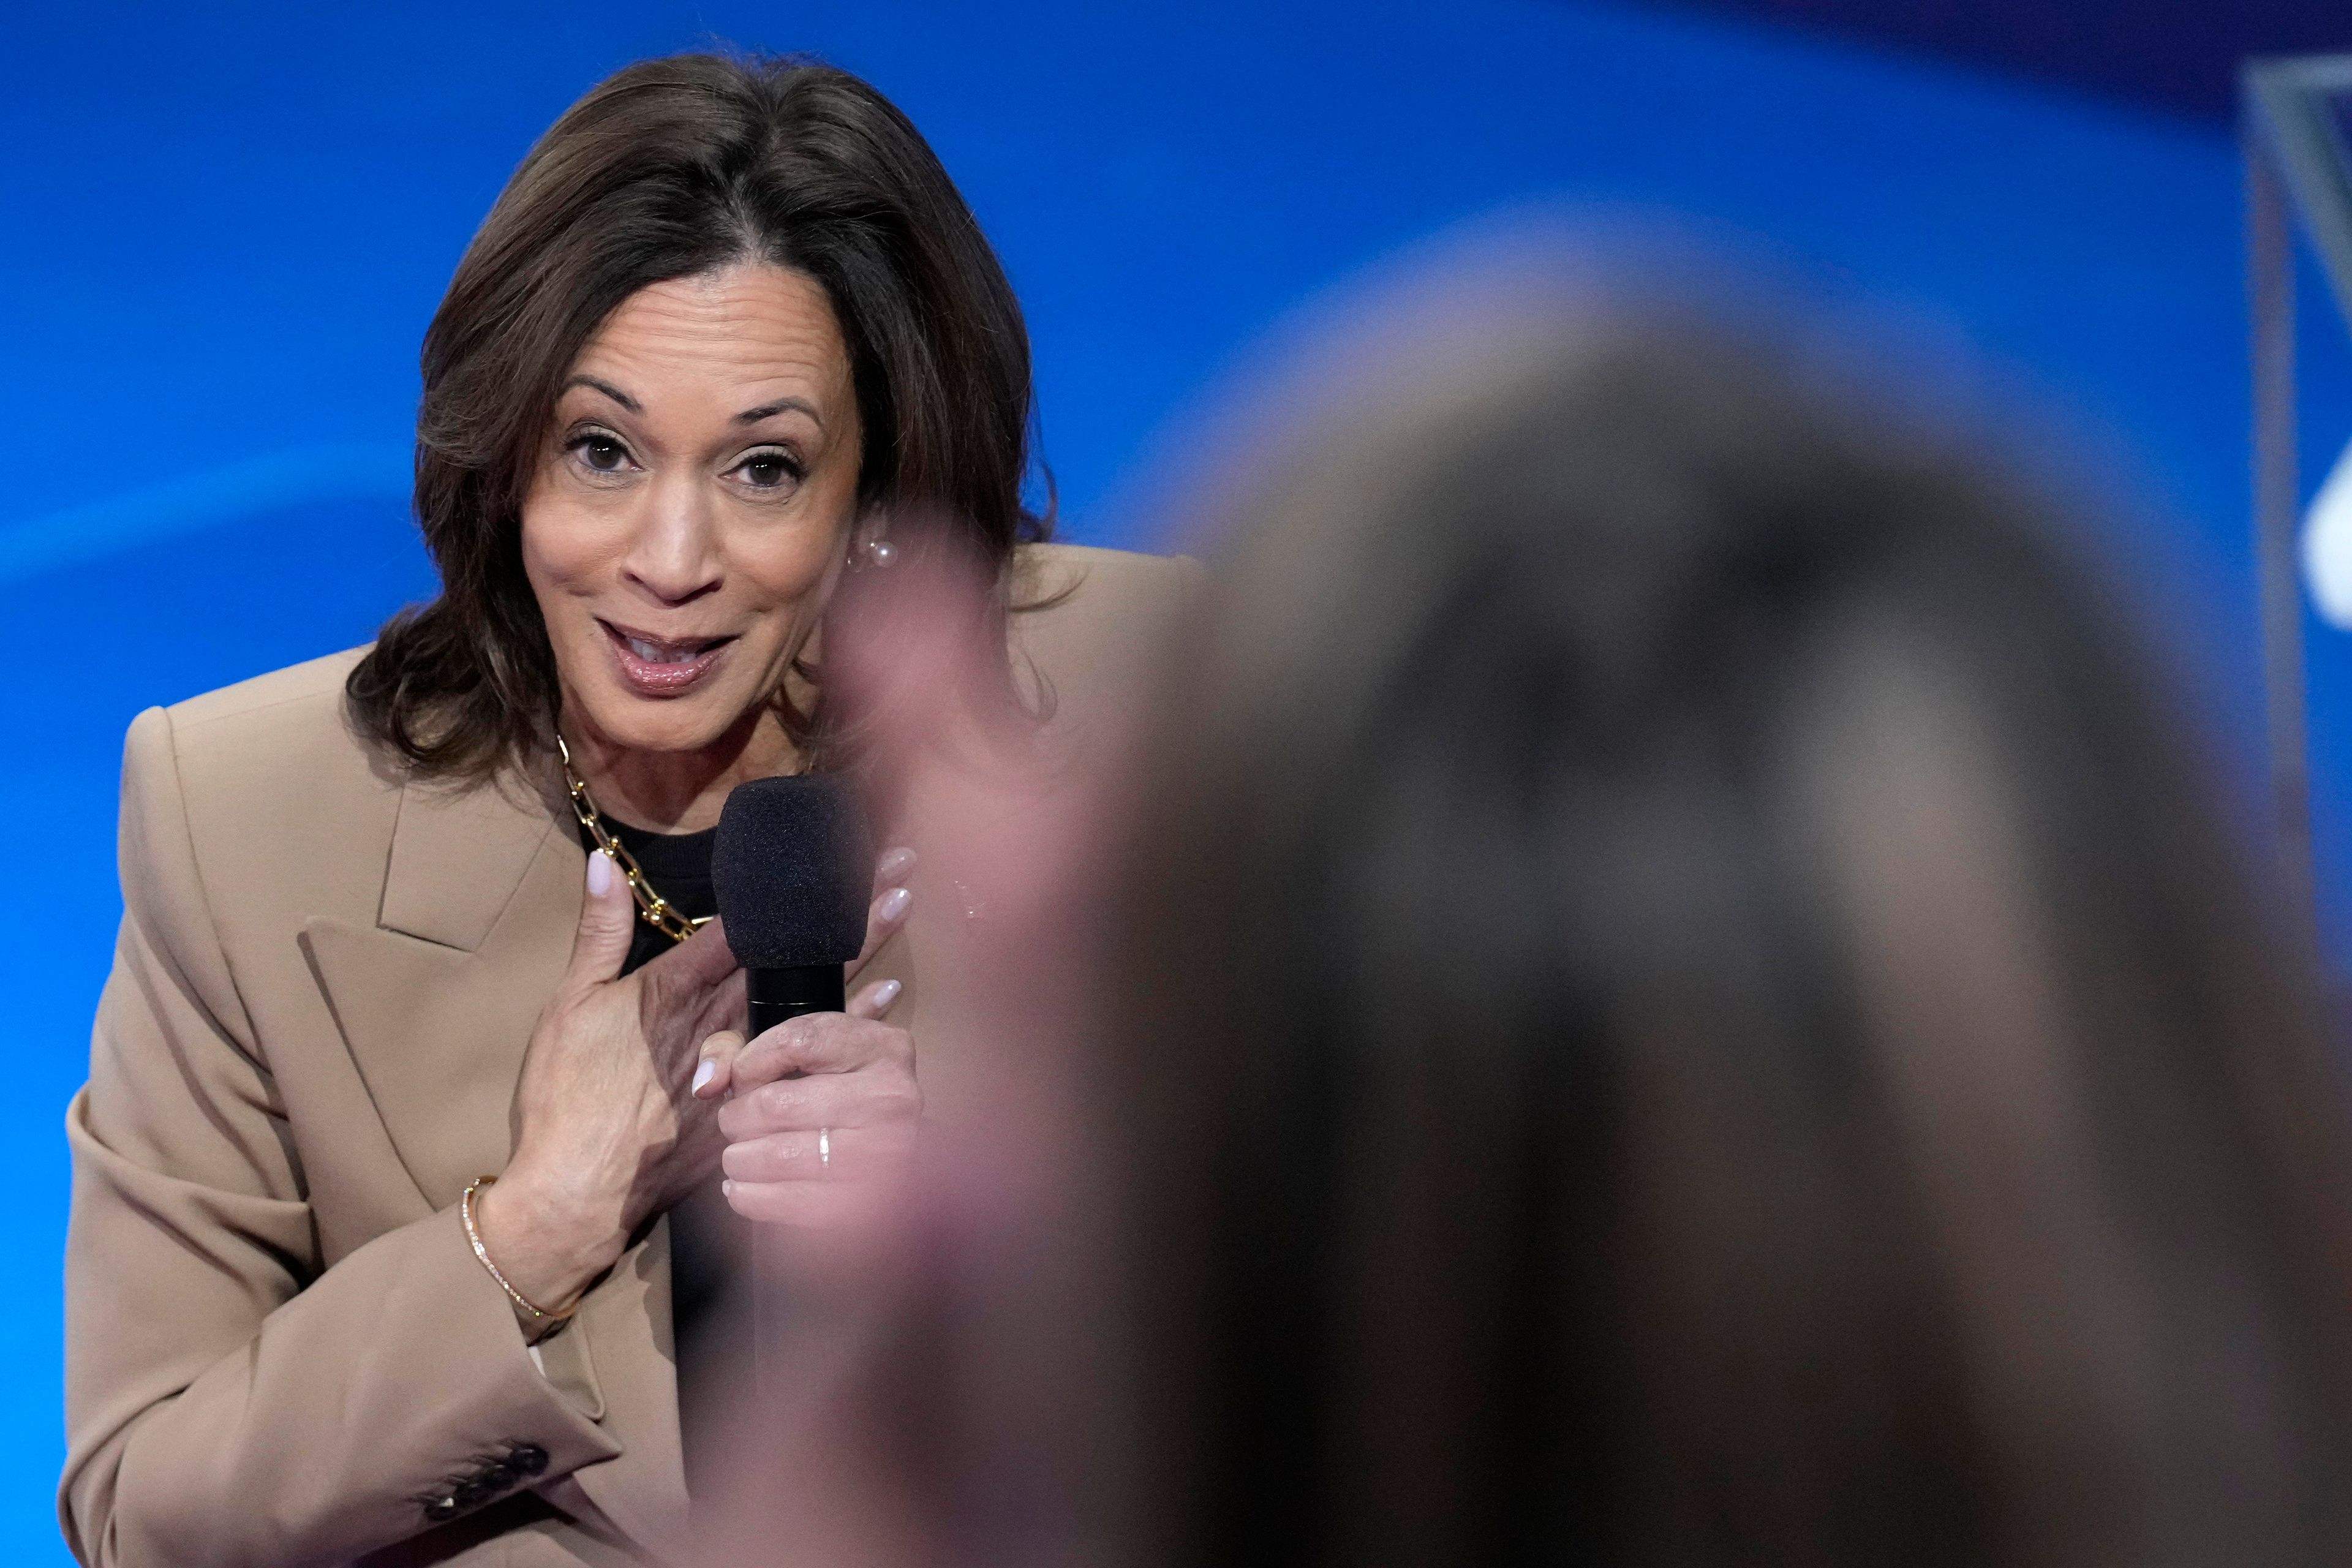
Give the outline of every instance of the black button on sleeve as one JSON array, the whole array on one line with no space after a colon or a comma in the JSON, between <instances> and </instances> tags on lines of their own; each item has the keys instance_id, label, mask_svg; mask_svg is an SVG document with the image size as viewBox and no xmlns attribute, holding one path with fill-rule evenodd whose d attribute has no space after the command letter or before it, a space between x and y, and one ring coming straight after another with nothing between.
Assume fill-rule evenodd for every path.
<instances>
[{"instance_id":1,"label":"black button on sleeve","mask_svg":"<svg viewBox=\"0 0 2352 1568\"><path fill-rule=\"evenodd\" d=\"M444 1524L520 1486L523 1481L545 1472L550 1458L541 1445L509 1441L501 1454L478 1459L472 1473L447 1480L446 1492L419 1500L427 1524Z\"/></svg>"}]
</instances>

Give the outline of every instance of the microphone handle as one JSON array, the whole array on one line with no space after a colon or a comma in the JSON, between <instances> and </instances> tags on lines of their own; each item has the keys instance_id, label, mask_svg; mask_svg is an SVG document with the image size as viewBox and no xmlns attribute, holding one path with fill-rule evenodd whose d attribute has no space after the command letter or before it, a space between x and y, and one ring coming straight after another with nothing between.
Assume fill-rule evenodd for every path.
<instances>
[{"instance_id":1,"label":"microphone handle","mask_svg":"<svg viewBox=\"0 0 2352 1568\"><path fill-rule=\"evenodd\" d=\"M792 1018L814 1012L842 1012L846 1007L844 964L747 969L748 1039ZM751 1320L754 1385L763 1408L774 1408L774 1402L784 1391L782 1368L775 1364L774 1342L781 1327L782 1303L776 1300L770 1226L757 1224L751 1228Z\"/></svg>"}]
</instances>

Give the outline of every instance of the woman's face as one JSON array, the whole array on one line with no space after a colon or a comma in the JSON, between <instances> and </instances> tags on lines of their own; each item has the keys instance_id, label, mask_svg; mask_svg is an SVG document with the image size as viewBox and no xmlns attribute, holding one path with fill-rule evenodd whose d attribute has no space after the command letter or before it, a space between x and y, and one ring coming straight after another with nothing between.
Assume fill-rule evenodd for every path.
<instances>
[{"instance_id":1,"label":"woman's face","mask_svg":"<svg viewBox=\"0 0 2352 1568\"><path fill-rule=\"evenodd\" d=\"M608 745L671 752L711 746L772 696L814 626L842 567L856 519L862 439L847 351L824 289L803 274L747 262L708 275L648 285L614 309L583 351L560 395L550 437L522 509L521 552L559 665L566 724L577 742L583 725Z\"/></svg>"}]
</instances>

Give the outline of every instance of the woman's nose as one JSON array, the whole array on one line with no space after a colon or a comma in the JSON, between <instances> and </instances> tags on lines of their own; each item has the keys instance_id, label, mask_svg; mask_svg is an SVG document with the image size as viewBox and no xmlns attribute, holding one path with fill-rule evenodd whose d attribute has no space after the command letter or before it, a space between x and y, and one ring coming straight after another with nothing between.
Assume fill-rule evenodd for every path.
<instances>
[{"instance_id":1,"label":"woman's nose","mask_svg":"<svg viewBox=\"0 0 2352 1568\"><path fill-rule=\"evenodd\" d=\"M623 568L629 579L665 604L684 604L717 587L720 576L710 498L692 475L662 475L646 489L646 508Z\"/></svg>"}]
</instances>

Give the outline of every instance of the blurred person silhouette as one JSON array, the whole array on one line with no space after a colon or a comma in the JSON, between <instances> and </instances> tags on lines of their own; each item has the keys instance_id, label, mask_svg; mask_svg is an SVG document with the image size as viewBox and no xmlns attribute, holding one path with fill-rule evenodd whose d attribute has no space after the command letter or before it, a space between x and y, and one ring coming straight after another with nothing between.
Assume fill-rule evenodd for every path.
<instances>
[{"instance_id":1,"label":"blurred person silhouette","mask_svg":"<svg viewBox=\"0 0 2352 1568\"><path fill-rule=\"evenodd\" d=\"M2109 592L2059 543L2048 510L1966 449L1897 421L1793 342L1702 316L1560 300L1464 313L1340 367L1350 392L1211 503L1229 542L1119 774L1020 818L1000 782L965 782L965 851L998 910L971 960L996 988L993 1139L947 1150L887 1314L867 1312L773 1436L777 1508L736 1549L762 1561L1389 1563L2284 1563L2340 1559L2346 1544L2351 1142L2301 947L2228 825L2174 700Z\"/></svg>"}]
</instances>

